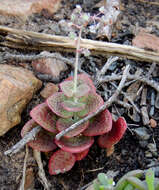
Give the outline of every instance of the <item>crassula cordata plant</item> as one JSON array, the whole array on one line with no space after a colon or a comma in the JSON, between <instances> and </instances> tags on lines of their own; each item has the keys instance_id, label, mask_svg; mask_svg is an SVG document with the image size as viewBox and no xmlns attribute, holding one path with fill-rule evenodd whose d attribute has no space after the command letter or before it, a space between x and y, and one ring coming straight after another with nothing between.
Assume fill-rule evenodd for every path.
<instances>
[{"instance_id":1,"label":"crassula cordata plant","mask_svg":"<svg viewBox=\"0 0 159 190\"><path fill-rule=\"evenodd\" d=\"M96 93L96 88L93 83L89 76L85 74L77 74L78 66L78 62L79 54L81 50L80 45L82 30L87 25L90 18L89 14L81 14L81 9L78 5L76 9L73 13L72 20L75 22L78 16L78 22L70 24L74 27L74 26L80 30L79 35L76 41L76 57L75 66L74 77L69 77L64 81L59 84L59 90L55 93L48 97L45 102L38 105L31 110L30 115L32 119L26 123L21 132L22 137L36 126L39 125L41 126L41 130L36 136L35 140L28 142L29 146L39 151L44 152L53 152L50 158L49 163L49 174L54 175L68 171L74 166L75 162L83 159L88 153L90 148L94 142L94 136L99 136L97 141L100 147L105 148L108 150L112 150L113 146L121 139L127 127L124 117L119 117L117 121L113 121L111 114L108 109L106 109L94 117L87 121L86 121L67 133L62 137L58 140L54 137L59 133L78 121L92 113L97 111L104 103L102 97ZM87 50L84 52L88 52Z\"/></svg>"}]
</instances>

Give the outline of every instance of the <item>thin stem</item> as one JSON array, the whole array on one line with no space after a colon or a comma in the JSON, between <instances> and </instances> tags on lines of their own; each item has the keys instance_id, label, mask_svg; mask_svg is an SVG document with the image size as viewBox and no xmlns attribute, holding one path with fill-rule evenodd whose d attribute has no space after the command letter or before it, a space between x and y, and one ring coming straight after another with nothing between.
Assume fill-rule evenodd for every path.
<instances>
[{"instance_id":1,"label":"thin stem","mask_svg":"<svg viewBox=\"0 0 159 190\"><path fill-rule=\"evenodd\" d=\"M77 88L77 75L78 69L79 55L80 47L81 37L82 31L82 27L81 27L79 32L78 41L77 39L76 53L75 61L74 76L74 92L76 92Z\"/></svg>"}]
</instances>

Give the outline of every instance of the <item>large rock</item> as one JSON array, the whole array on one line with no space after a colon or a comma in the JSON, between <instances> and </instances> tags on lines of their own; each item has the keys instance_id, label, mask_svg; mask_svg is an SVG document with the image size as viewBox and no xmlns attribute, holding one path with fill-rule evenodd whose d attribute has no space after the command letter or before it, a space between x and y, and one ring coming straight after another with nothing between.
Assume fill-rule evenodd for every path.
<instances>
[{"instance_id":1,"label":"large rock","mask_svg":"<svg viewBox=\"0 0 159 190\"><path fill-rule=\"evenodd\" d=\"M6 133L9 129L20 123L21 119L21 113L25 107L26 105L31 99L36 90L40 88L42 84L41 81L34 77L34 76L31 71L18 67L11 66L7 65L0 65L0 117L0 136L1 136Z\"/></svg>"},{"instance_id":2,"label":"large rock","mask_svg":"<svg viewBox=\"0 0 159 190\"><path fill-rule=\"evenodd\" d=\"M42 11L44 9L48 10L49 13L55 13L59 7L61 0L3 0L5 1L0 1L0 14L3 15L20 17L24 19L28 17L29 16L34 13L38 13Z\"/></svg>"}]
</instances>

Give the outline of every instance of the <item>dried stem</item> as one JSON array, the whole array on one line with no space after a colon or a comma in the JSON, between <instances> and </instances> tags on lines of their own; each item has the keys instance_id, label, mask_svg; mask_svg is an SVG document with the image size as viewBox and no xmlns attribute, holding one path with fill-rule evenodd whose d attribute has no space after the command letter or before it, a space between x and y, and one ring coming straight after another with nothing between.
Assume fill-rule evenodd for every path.
<instances>
[{"instance_id":1,"label":"dried stem","mask_svg":"<svg viewBox=\"0 0 159 190\"><path fill-rule=\"evenodd\" d=\"M29 149L27 145L26 146L26 151L24 160L23 173L23 174L21 182L19 189L20 190L25 190L24 186L25 186L26 173L27 161L29 153Z\"/></svg>"},{"instance_id":2,"label":"dried stem","mask_svg":"<svg viewBox=\"0 0 159 190\"><path fill-rule=\"evenodd\" d=\"M22 149L29 141L34 140L36 135L41 129L41 128L42 127L38 126L34 128L29 132L17 143L8 150L3 153L6 155L11 155L16 153Z\"/></svg>"},{"instance_id":3,"label":"dried stem","mask_svg":"<svg viewBox=\"0 0 159 190\"><path fill-rule=\"evenodd\" d=\"M108 58L107 62L105 63L101 70L97 71L95 81L94 82L97 87L99 85L99 81L103 74L104 75L106 73L111 64L119 59L119 57L115 56L116 57L110 56L112 57Z\"/></svg>"},{"instance_id":4,"label":"dried stem","mask_svg":"<svg viewBox=\"0 0 159 190\"><path fill-rule=\"evenodd\" d=\"M70 59L66 58L61 55L59 54L61 53L51 53L47 51L43 51L39 54L34 54L28 55L18 54L20 55L7 52L4 52L0 54L3 59L3 60L7 60L9 59L19 61L31 61L44 58L54 58L62 61L74 68L74 61Z\"/></svg>"},{"instance_id":5,"label":"dried stem","mask_svg":"<svg viewBox=\"0 0 159 190\"><path fill-rule=\"evenodd\" d=\"M81 124L85 122L93 117L102 111L106 108L110 106L116 99L119 94L124 86L126 80L129 73L130 67L130 65L127 65L123 73L121 80L117 89L113 95L108 99L109 100L105 102L104 105L103 105L95 112L91 114L80 120L74 124L72 125L68 128L64 130L57 134L55 138L58 140L64 135L68 132L74 129L80 125Z\"/></svg>"},{"instance_id":6,"label":"dried stem","mask_svg":"<svg viewBox=\"0 0 159 190\"><path fill-rule=\"evenodd\" d=\"M76 46L74 42L74 41L67 37L61 36L51 35L47 34L28 31L15 29L3 26L0 25L0 38L2 35L3 41L0 41L0 45L13 48L19 49L36 50L51 51L55 50L65 52L63 51L69 52L67 51L71 52L75 50ZM85 48L90 50L92 54L98 54L106 56L114 55L117 56L124 57L141 61L154 62L159 63L159 53L157 52L149 51L139 48L131 46L118 44L114 43L104 42L85 39L81 39L81 48Z\"/></svg>"},{"instance_id":7,"label":"dried stem","mask_svg":"<svg viewBox=\"0 0 159 190\"><path fill-rule=\"evenodd\" d=\"M48 181L46 177L42 162L41 157L41 152L34 149L33 151L34 157L38 165L39 170L38 173L40 180L43 185L45 189L46 190L50 190L51 185ZM54 189L52 188L51 188L52 190Z\"/></svg>"},{"instance_id":8,"label":"dried stem","mask_svg":"<svg viewBox=\"0 0 159 190\"><path fill-rule=\"evenodd\" d=\"M128 75L127 78L129 80L134 80L138 81L137 80L142 82L150 86L156 90L158 93L159 91L159 87L158 83L152 80L149 80L149 79L145 77L141 77L137 75ZM106 76L100 79L99 82L100 83L108 82L117 80L121 80L122 76L123 75L115 75L111 76Z\"/></svg>"}]
</instances>

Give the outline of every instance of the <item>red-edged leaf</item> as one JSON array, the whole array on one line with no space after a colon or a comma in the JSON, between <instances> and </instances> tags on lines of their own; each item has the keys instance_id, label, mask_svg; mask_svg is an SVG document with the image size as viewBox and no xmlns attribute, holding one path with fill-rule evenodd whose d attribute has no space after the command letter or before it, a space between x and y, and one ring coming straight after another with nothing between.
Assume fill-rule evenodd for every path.
<instances>
[{"instance_id":1,"label":"red-edged leaf","mask_svg":"<svg viewBox=\"0 0 159 190\"><path fill-rule=\"evenodd\" d=\"M84 83L85 84L81 84L77 86L77 90L75 94L75 97L80 98L78 97L86 96L91 90L90 86L89 85Z\"/></svg>"},{"instance_id":2,"label":"red-edged leaf","mask_svg":"<svg viewBox=\"0 0 159 190\"><path fill-rule=\"evenodd\" d=\"M112 118L111 114L108 109L105 109L105 110L93 118L94 119L90 122L89 127L82 133L86 136L93 136L102 135L109 132L112 128Z\"/></svg>"},{"instance_id":3,"label":"red-edged leaf","mask_svg":"<svg viewBox=\"0 0 159 190\"><path fill-rule=\"evenodd\" d=\"M73 114L73 112L71 112L64 110L64 109L61 104L63 102L66 100L66 96L61 92L56 92L58 93L55 93L46 100L46 102L49 107L54 113L63 118L68 118L72 116Z\"/></svg>"},{"instance_id":4,"label":"red-edged leaf","mask_svg":"<svg viewBox=\"0 0 159 190\"><path fill-rule=\"evenodd\" d=\"M68 100L65 101L61 103L61 104L64 109L70 112L77 112L83 110L85 108L85 104L84 103L76 102Z\"/></svg>"},{"instance_id":5,"label":"red-edged leaf","mask_svg":"<svg viewBox=\"0 0 159 190\"><path fill-rule=\"evenodd\" d=\"M61 90L64 94L65 95L68 97L73 97L73 96L77 97L81 97L87 95L89 92L91 90L89 85L85 83L84 84L82 80L78 80L77 83L77 88L75 93L74 90L74 81L65 81L61 83L60 84L60 88Z\"/></svg>"},{"instance_id":6,"label":"red-edged leaf","mask_svg":"<svg viewBox=\"0 0 159 190\"><path fill-rule=\"evenodd\" d=\"M66 152L60 149L55 152L54 152L49 161L49 171L50 175L56 175L60 173L64 173L70 170L74 166L76 159L75 155L71 154L73 153Z\"/></svg>"},{"instance_id":7,"label":"red-edged leaf","mask_svg":"<svg viewBox=\"0 0 159 190\"><path fill-rule=\"evenodd\" d=\"M31 110L30 114L33 120L37 123L42 127L50 132L55 133L57 133L58 132L56 128L56 115L51 111L46 103L41 103L43 104L40 104L35 107Z\"/></svg>"},{"instance_id":8,"label":"red-edged leaf","mask_svg":"<svg viewBox=\"0 0 159 190\"><path fill-rule=\"evenodd\" d=\"M112 130L108 133L103 135L98 138L98 143L101 148L109 148L120 141L120 140L123 136L127 128L127 125L125 119L122 117L121 117L115 122L113 122Z\"/></svg>"},{"instance_id":9,"label":"red-edged leaf","mask_svg":"<svg viewBox=\"0 0 159 190\"><path fill-rule=\"evenodd\" d=\"M87 74L79 74L78 77L78 81L80 84L84 84L83 83L88 85L89 86L91 91L96 92L96 88L93 83L93 82ZM66 79L64 80L67 81L73 80L73 77L71 76Z\"/></svg>"},{"instance_id":10,"label":"red-edged leaf","mask_svg":"<svg viewBox=\"0 0 159 190\"><path fill-rule=\"evenodd\" d=\"M35 149L42 152L48 152L53 150L56 149L57 146L54 144L53 139L54 141L54 136L52 135L47 134L47 131L43 130L42 128L41 131L36 135L35 140L29 142L28 145L34 149ZM22 129L21 134L22 137L24 137L27 133L28 132L32 130L32 129L38 125L35 121L31 119L32 120L30 120L26 123Z\"/></svg>"},{"instance_id":11,"label":"red-edged leaf","mask_svg":"<svg viewBox=\"0 0 159 190\"><path fill-rule=\"evenodd\" d=\"M78 153L73 154L76 156L76 160L79 161L85 158L87 155L89 151L89 149L86 149L85 151Z\"/></svg>"},{"instance_id":12,"label":"red-edged leaf","mask_svg":"<svg viewBox=\"0 0 159 190\"><path fill-rule=\"evenodd\" d=\"M104 102L101 96L100 96L96 93L93 92L89 93L87 97L83 97L79 99L81 100L78 100L82 103L86 104L85 107L85 109L79 112L78 111L78 116L81 117L83 117L97 111L104 103Z\"/></svg>"},{"instance_id":13,"label":"red-edged leaf","mask_svg":"<svg viewBox=\"0 0 159 190\"><path fill-rule=\"evenodd\" d=\"M63 137L59 140L55 140L55 142L59 148L60 147L63 150L68 152L75 153L83 152L85 150L91 147L94 142L94 138L92 137L88 137L80 135L80 136L73 137L68 139Z\"/></svg>"},{"instance_id":14,"label":"red-edged leaf","mask_svg":"<svg viewBox=\"0 0 159 190\"><path fill-rule=\"evenodd\" d=\"M72 97L74 94L73 87L74 89L74 82L72 81L65 81L61 83L60 82L60 86L59 84L61 90L64 94L65 95L68 97Z\"/></svg>"},{"instance_id":15,"label":"red-edged leaf","mask_svg":"<svg viewBox=\"0 0 159 190\"><path fill-rule=\"evenodd\" d=\"M68 119L61 118L59 119L58 120L56 124L56 126L60 133L63 129L64 130L70 126L78 121L77 119L68 118ZM86 122L80 125L76 128L69 132L64 135L64 137L69 138L76 136L83 132L89 125L89 121L86 121Z\"/></svg>"}]
</instances>

